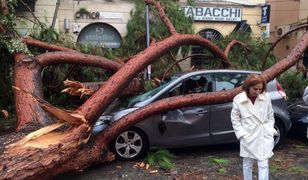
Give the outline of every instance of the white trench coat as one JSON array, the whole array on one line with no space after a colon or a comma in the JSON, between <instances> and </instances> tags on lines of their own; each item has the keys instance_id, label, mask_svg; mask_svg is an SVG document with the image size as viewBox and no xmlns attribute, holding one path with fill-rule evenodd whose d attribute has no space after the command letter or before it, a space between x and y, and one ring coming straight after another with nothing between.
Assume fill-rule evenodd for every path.
<instances>
[{"instance_id":1,"label":"white trench coat","mask_svg":"<svg viewBox=\"0 0 308 180\"><path fill-rule=\"evenodd\" d=\"M254 104L252 104L245 91L234 97L233 102L233 107L231 113L231 119L232 123L236 136L240 141L240 157L247 157L258 160L264 160L269 159L273 155L274 139L274 134L278 134L274 128L274 123L275 123L271 101L269 95L264 92L257 97Z\"/></svg>"}]
</instances>

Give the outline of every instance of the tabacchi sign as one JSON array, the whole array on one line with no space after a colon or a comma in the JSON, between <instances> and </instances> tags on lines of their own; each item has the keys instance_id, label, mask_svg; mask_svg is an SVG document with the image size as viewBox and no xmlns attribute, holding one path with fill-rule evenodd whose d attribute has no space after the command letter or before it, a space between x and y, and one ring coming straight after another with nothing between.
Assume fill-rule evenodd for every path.
<instances>
[{"instance_id":1,"label":"tabacchi sign","mask_svg":"<svg viewBox=\"0 0 308 180\"><path fill-rule=\"evenodd\" d=\"M236 22L240 22L242 19L242 10L241 8L225 7L198 7L186 6L181 8L184 10L186 16L194 17L192 18L196 21L221 21Z\"/></svg>"}]
</instances>

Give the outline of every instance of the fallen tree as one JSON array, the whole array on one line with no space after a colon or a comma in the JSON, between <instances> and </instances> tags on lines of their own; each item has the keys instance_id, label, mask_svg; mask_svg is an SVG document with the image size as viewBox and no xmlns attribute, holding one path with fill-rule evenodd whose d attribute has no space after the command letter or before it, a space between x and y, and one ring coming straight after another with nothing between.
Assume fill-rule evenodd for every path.
<instances>
[{"instance_id":1,"label":"fallen tree","mask_svg":"<svg viewBox=\"0 0 308 180\"><path fill-rule=\"evenodd\" d=\"M38 96L35 88L29 88L27 84L17 83L16 92L21 97L26 97L25 103L35 102L43 112L48 112L56 119L56 123L54 123L28 135L17 142L6 146L0 157L0 179L27 179L50 178L64 172L83 169L91 164L104 162L109 160L108 149L108 143L123 131L138 122L153 114L170 110L171 109L194 105L202 105L220 103L231 101L232 99L240 90L239 88L227 91L201 94L194 94L168 98L158 101L129 114L107 128L97 136L92 136L91 132L94 124L98 118L102 113L121 92L137 74L154 61L172 49L184 45L197 45L202 46L213 53L222 60L223 65L226 67L231 64L223 51L209 41L198 35L178 34L166 15L163 10L158 1L150 0L145 1L159 9L161 18L169 29L170 37L158 42L152 43L150 47L132 57L108 79L104 85L99 88L84 104L74 111L67 111L56 108L46 102L42 101L42 96ZM76 55L82 59L88 55L82 55L77 53L68 57L60 52L53 53L46 53L34 58L30 58L21 54L14 60L20 63L21 69L25 70L28 67L33 67L33 74L30 83L36 83L37 77L33 77L40 72L40 65L48 62L53 64L52 60L63 63L67 62L80 61L74 60ZM298 44L289 55L261 74L268 82L295 64L300 57L304 50L308 45L308 33L306 33ZM15 80L20 82L21 76ZM30 87L41 87L32 85ZM33 114L38 110L35 108Z\"/></svg>"}]
</instances>

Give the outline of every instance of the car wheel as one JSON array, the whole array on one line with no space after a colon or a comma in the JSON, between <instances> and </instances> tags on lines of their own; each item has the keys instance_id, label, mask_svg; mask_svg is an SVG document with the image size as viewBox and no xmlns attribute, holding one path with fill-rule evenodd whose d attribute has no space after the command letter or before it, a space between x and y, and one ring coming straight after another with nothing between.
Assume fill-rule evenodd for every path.
<instances>
[{"instance_id":1,"label":"car wheel","mask_svg":"<svg viewBox=\"0 0 308 180\"><path fill-rule=\"evenodd\" d=\"M134 160L144 156L147 153L148 149L148 141L146 136L144 132L139 129L135 128L132 128L126 131L125 131L118 136L117 137L112 143L112 150L113 150L115 154L117 159L126 160Z\"/></svg>"},{"instance_id":2,"label":"car wheel","mask_svg":"<svg viewBox=\"0 0 308 180\"><path fill-rule=\"evenodd\" d=\"M284 138L284 130L282 124L278 121L276 121L274 127L277 132L277 135L274 136L274 145L275 149L277 147L283 142Z\"/></svg>"}]
</instances>

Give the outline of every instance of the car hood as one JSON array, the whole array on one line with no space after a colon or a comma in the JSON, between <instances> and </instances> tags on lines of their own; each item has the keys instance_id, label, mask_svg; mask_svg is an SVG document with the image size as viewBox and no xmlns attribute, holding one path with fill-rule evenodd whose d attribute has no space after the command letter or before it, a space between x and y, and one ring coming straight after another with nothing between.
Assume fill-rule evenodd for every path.
<instances>
[{"instance_id":1,"label":"car hood","mask_svg":"<svg viewBox=\"0 0 308 180\"><path fill-rule=\"evenodd\" d=\"M123 109L122 109L118 111L112 113L113 117L114 117L113 119L114 121L118 120L124 116L140 108L136 107L131 107L133 108Z\"/></svg>"}]
</instances>

